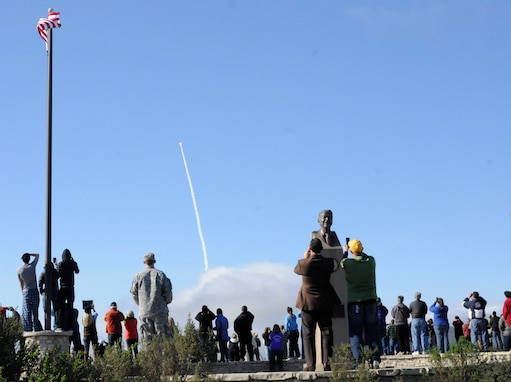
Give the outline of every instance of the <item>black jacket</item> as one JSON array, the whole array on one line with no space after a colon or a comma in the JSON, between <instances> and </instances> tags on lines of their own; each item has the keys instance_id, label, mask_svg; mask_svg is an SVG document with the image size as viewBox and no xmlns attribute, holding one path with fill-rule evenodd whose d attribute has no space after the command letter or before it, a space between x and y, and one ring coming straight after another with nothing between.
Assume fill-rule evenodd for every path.
<instances>
[{"instance_id":1,"label":"black jacket","mask_svg":"<svg viewBox=\"0 0 511 382\"><path fill-rule=\"evenodd\" d=\"M235 319L234 324L234 328L235 332L240 333L244 333L251 332L252 328L252 324L254 319L254 315L251 312L247 311L248 312L243 312Z\"/></svg>"}]
</instances>

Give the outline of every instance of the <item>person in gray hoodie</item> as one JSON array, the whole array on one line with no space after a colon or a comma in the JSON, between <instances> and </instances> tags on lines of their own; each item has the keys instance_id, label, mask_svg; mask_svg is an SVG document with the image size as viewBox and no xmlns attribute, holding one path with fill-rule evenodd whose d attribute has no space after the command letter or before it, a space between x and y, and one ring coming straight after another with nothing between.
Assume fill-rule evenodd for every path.
<instances>
[{"instance_id":1,"label":"person in gray hoodie","mask_svg":"<svg viewBox=\"0 0 511 382\"><path fill-rule=\"evenodd\" d=\"M408 319L410 315L410 311L408 307L403 303L404 297L400 295L397 299L398 303L392 308L391 313L392 318L395 320L396 331L398 346L399 353L406 354L410 354L409 338L409 334Z\"/></svg>"}]
</instances>

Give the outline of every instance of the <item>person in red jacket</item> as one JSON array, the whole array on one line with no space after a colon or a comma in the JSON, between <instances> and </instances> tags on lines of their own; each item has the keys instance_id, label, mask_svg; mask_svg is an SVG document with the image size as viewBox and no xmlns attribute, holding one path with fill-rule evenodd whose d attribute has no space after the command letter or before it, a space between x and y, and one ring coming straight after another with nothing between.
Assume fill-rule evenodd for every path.
<instances>
[{"instance_id":1,"label":"person in red jacket","mask_svg":"<svg viewBox=\"0 0 511 382\"><path fill-rule=\"evenodd\" d=\"M134 313L131 309L127 314L127 315L124 321L125 331L125 337L128 350L136 357L138 353L138 333L137 324L138 324L137 320L134 316Z\"/></svg>"},{"instance_id":2,"label":"person in red jacket","mask_svg":"<svg viewBox=\"0 0 511 382\"><path fill-rule=\"evenodd\" d=\"M504 294L506 298L504 302L503 309L503 316L506 322L506 326L511 328L511 291L505 291Z\"/></svg>"},{"instance_id":3,"label":"person in red jacket","mask_svg":"<svg viewBox=\"0 0 511 382\"><path fill-rule=\"evenodd\" d=\"M110 310L106 313L104 319L106 323L106 332L108 335L108 341L109 345L113 345L118 342L118 346L122 347L122 342L118 340L122 338L122 323L125 317L124 317L123 313L117 310L117 306L116 302L112 302L110 306Z\"/></svg>"},{"instance_id":4,"label":"person in red jacket","mask_svg":"<svg viewBox=\"0 0 511 382\"><path fill-rule=\"evenodd\" d=\"M462 328L463 330L463 335L469 342L471 338L470 333L470 319L468 319L467 322L464 323Z\"/></svg>"}]
</instances>

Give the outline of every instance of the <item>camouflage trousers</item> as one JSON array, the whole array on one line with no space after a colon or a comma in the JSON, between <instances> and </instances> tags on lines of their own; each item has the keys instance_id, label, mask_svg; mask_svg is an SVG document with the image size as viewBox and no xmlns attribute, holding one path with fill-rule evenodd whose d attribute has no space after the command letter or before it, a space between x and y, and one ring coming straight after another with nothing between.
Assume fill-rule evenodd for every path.
<instances>
[{"instance_id":1,"label":"camouflage trousers","mask_svg":"<svg viewBox=\"0 0 511 382\"><path fill-rule=\"evenodd\" d=\"M172 334L169 326L167 313L157 315L148 317L140 317L141 323L140 328L142 341L147 343L152 341L155 336L161 338L170 337Z\"/></svg>"}]
</instances>

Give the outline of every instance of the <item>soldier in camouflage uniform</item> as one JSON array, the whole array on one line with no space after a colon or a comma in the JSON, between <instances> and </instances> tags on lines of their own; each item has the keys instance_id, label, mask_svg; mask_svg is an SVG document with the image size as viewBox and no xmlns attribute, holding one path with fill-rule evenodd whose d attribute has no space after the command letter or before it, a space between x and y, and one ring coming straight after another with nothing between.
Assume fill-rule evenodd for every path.
<instances>
[{"instance_id":1,"label":"soldier in camouflage uniform","mask_svg":"<svg viewBox=\"0 0 511 382\"><path fill-rule=\"evenodd\" d=\"M130 291L134 300L139 307L139 315L141 323L141 337L143 342L151 342L154 335L161 337L167 337L172 336L168 322L168 309L167 305L171 303L173 298L171 282L163 272L153 267L156 261L153 253L147 253L144 257L144 263L147 267L134 277Z\"/></svg>"}]
</instances>

